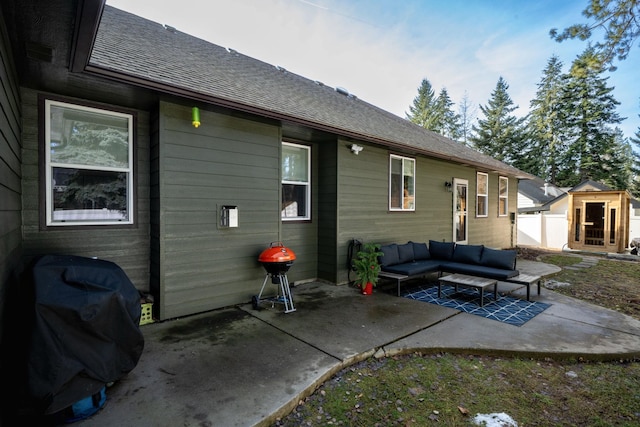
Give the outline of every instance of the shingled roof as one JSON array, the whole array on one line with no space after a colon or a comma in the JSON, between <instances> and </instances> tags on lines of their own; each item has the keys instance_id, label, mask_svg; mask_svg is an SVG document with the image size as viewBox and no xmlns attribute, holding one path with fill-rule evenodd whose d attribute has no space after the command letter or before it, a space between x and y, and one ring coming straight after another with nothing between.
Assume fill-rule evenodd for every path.
<instances>
[{"instance_id":1,"label":"shingled roof","mask_svg":"<svg viewBox=\"0 0 640 427\"><path fill-rule=\"evenodd\" d=\"M351 95L277 67L203 40L169 27L109 6L105 6L87 69L89 71L160 91L291 122L349 137L398 149L410 149L418 153L525 179L532 178L528 174L438 134L427 130Z\"/></svg>"}]
</instances>

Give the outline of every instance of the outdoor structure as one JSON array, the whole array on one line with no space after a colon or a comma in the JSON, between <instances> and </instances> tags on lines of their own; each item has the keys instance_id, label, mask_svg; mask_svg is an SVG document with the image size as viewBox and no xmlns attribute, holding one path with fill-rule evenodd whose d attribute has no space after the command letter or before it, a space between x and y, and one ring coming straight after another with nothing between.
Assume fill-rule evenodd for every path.
<instances>
[{"instance_id":1,"label":"outdoor structure","mask_svg":"<svg viewBox=\"0 0 640 427\"><path fill-rule=\"evenodd\" d=\"M373 106L342 89L332 87L191 36L168 25L162 25L105 5L103 0L3 0L0 18L1 91L0 148L0 295L4 306L7 286L37 256L54 253L103 258L121 266L138 290L153 293L156 318L167 319L250 301L265 276L257 256L273 242L284 242L298 256L287 276L293 285L316 279L342 285L348 281L347 259L348 243L353 238L379 243L434 239L502 248L514 247L518 181L532 176Z\"/></svg>"},{"instance_id":2,"label":"outdoor structure","mask_svg":"<svg viewBox=\"0 0 640 427\"><path fill-rule=\"evenodd\" d=\"M569 230L568 245L570 249L583 250L591 250L621 253L629 246L629 218L630 196L627 191L569 191L569 200L568 221L570 225Z\"/></svg>"},{"instance_id":3,"label":"outdoor structure","mask_svg":"<svg viewBox=\"0 0 640 427\"><path fill-rule=\"evenodd\" d=\"M621 253L628 249L630 241L635 237L640 236L640 204L625 191L614 191L604 184L587 180L570 189L561 189L537 179L521 181L519 185L518 206L518 244L522 246L533 246L554 249L570 249L600 252L614 252Z\"/></svg>"}]
</instances>

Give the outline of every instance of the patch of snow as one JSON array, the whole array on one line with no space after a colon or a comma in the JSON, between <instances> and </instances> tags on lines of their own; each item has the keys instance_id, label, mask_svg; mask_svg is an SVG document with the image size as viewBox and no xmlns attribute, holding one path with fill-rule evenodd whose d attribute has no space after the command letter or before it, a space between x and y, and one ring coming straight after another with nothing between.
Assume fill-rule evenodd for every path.
<instances>
[{"instance_id":1,"label":"patch of snow","mask_svg":"<svg viewBox=\"0 0 640 427\"><path fill-rule=\"evenodd\" d=\"M476 425L488 427L518 427L517 422L511 418L508 414L504 413L494 413L490 414L477 414L473 420Z\"/></svg>"}]
</instances>

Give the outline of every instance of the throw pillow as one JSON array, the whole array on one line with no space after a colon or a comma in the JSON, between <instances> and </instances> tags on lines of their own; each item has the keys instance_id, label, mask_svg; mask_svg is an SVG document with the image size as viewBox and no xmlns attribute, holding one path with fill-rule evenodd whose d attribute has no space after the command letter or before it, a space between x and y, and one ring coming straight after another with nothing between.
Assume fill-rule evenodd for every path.
<instances>
[{"instance_id":1,"label":"throw pillow","mask_svg":"<svg viewBox=\"0 0 640 427\"><path fill-rule=\"evenodd\" d=\"M481 265L497 268L509 270L515 270L516 266L516 260L517 254L516 250L499 250L487 248L485 247L483 250L481 260Z\"/></svg>"},{"instance_id":2,"label":"throw pillow","mask_svg":"<svg viewBox=\"0 0 640 427\"><path fill-rule=\"evenodd\" d=\"M397 248L398 248L399 260L400 263L413 262L415 259L414 255L413 244L411 243L405 243L407 244L398 245Z\"/></svg>"},{"instance_id":3,"label":"throw pillow","mask_svg":"<svg viewBox=\"0 0 640 427\"><path fill-rule=\"evenodd\" d=\"M481 256L483 251L483 245L463 245L457 244L455 247L452 258L452 261L469 264L480 264L481 260Z\"/></svg>"},{"instance_id":4,"label":"throw pillow","mask_svg":"<svg viewBox=\"0 0 640 427\"><path fill-rule=\"evenodd\" d=\"M411 242L413 245L414 256L415 260L426 260L431 258L431 256L428 248L426 244L427 243L421 243Z\"/></svg>"},{"instance_id":5,"label":"throw pillow","mask_svg":"<svg viewBox=\"0 0 640 427\"><path fill-rule=\"evenodd\" d=\"M455 242L441 242L429 240L429 251L432 258L443 260L450 260L452 256L455 246Z\"/></svg>"},{"instance_id":6,"label":"throw pillow","mask_svg":"<svg viewBox=\"0 0 640 427\"><path fill-rule=\"evenodd\" d=\"M394 265L399 263L399 256L398 251L397 244L393 244L385 245L381 246L380 250L384 255L379 258L379 262L382 267L387 266Z\"/></svg>"}]
</instances>

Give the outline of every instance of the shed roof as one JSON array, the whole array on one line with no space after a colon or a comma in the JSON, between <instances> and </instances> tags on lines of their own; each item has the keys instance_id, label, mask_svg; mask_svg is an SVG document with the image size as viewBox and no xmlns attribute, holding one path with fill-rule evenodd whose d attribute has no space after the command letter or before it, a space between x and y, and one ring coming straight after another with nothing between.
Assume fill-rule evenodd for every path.
<instances>
[{"instance_id":1,"label":"shed roof","mask_svg":"<svg viewBox=\"0 0 640 427\"><path fill-rule=\"evenodd\" d=\"M185 33L110 6L105 6L86 70L142 86L200 101L225 106L271 118L300 124L344 136L399 149L410 149L414 152L524 179L531 179L531 175L450 139L430 131L353 96L283 69L211 43Z\"/></svg>"}]
</instances>

